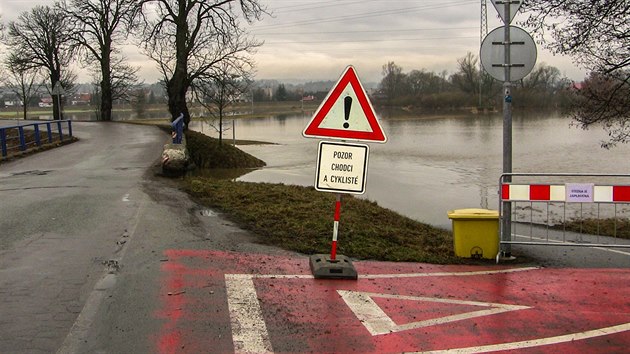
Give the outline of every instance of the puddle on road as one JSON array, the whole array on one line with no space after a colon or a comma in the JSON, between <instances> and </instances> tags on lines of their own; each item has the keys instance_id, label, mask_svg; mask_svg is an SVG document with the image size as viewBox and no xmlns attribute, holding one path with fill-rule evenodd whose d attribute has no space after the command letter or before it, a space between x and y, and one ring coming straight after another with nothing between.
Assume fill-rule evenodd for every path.
<instances>
[{"instance_id":1,"label":"puddle on road","mask_svg":"<svg viewBox=\"0 0 630 354\"><path fill-rule=\"evenodd\" d=\"M53 172L53 170L31 170L29 171L28 171L12 173L11 176L40 176L47 175L51 172Z\"/></svg>"}]
</instances>

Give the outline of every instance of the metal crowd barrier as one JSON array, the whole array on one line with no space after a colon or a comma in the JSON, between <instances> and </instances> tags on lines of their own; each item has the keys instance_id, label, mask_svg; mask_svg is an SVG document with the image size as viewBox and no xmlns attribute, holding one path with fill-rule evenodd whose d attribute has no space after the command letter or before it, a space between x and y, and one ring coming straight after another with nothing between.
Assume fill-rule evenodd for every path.
<instances>
[{"instance_id":1,"label":"metal crowd barrier","mask_svg":"<svg viewBox=\"0 0 630 354\"><path fill-rule=\"evenodd\" d=\"M501 252L509 254L511 244L526 245L602 247L609 248L630 248L630 181L630 174L560 173L511 173L500 176L499 206L500 218L500 242ZM505 216L503 202L509 202L510 214ZM510 220L506 223L508 216Z\"/></svg>"},{"instance_id":2,"label":"metal crowd barrier","mask_svg":"<svg viewBox=\"0 0 630 354\"><path fill-rule=\"evenodd\" d=\"M42 146L47 143L52 143L56 141L64 142L64 139L72 138L72 124L70 120L60 120L56 121L29 123L21 125L0 127L0 148L2 157L7 157L10 152L22 152L26 151L30 148Z\"/></svg>"}]
</instances>

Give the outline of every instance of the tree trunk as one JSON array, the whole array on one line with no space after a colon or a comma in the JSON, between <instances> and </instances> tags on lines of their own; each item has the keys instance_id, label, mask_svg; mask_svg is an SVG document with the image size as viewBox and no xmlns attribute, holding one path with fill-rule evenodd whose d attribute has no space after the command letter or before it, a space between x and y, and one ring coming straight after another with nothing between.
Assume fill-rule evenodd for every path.
<instances>
[{"instance_id":1,"label":"tree trunk","mask_svg":"<svg viewBox=\"0 0 630 354\"><path fill-rule=\"evenodd\" d=\"M53 120L59 120L63 119L62 115L61 104L61 94L53 94L51 96L53 100ZM50 76L51 82L51 87L53 91L55 87L60 81L61 73L60 75L60 70L51 70Z\"/></svg>"},{"instance_id":2,"label":"tree trunk","mask_svg":"<svg viewBox=\"0 0 630 354\"><path fill-rule=\"evenodd\" d=\"M105 64L103 64L103 69L102 71L103 79L101 82L101 120L108 121L112 121L112 108L113 108L111 75L109 67L105 68Z\"/></svg>"},{"instance_id":3,"label":"tree trunk","mask_svg":"<svg viewBox=\"0 0 630 354\"><path fill-rule=\"evenodd\" d=\"M113 106L111 85L104 80L101 82L102 98L101 96L100 110L101 120L106 121L112 121L112 110Z\"/></svg>"},{"instance_id":4,"label":"tree trunk","mask_svg":"<svg viewBox=\"0 0 630 354\"><path fill-rule=\"evenodd\" d=\"M103 56L101 63L102 80L100 84L101 88L101 97L100 110L101 120L106 121L111 121L112 117L113 99L111 71L110 59L109 54ZM109 53L109 48L105 48L102 53Z\"/></svg>"},{"instance_id":5,"label":"tree trunk","mask_svg":"<svg viewBox=\"0 0 630 354\"><path fill-rule=\"evenodd\" d=\"M178 118L180 114L184 113L184 130L187 130L190 120L190 116L186 102L186 94L190 84L188 76L188 55L187 40L189 33L188 25L186 16L188 3L187 1L179 1L179 15L174 19L177 27L175 43L176 49L176 64L172 78L167 82L168 103L169 111L171 114L171 122Z\"/></svg>"},{"instance_id":6,"label":"tree trunk","mask_svg":"<svg viewBox=\"0 0 630 354\"><path fill-rule=\"evenodd\" d=\"M178 118L182 112L184 115L184 130L187 130L190 121L190 117L186 102L186 94L188 87L186 83L186 78L179 75L175 74L167 84L168 98L168 106L171 117L171 122Z\"/></svg>"}]
</instances>

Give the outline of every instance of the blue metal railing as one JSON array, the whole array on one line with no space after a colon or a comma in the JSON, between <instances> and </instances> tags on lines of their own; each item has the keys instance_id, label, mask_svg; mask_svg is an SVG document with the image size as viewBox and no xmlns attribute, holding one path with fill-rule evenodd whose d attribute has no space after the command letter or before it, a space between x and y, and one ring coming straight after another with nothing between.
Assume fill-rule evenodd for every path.
<instances>
[{"instance_id":1,"label":"blue metal railing","mask_svg":"<svg viewBox=\"0 0 630 354\"><path fill-rule=\"evenodd\" d=\"M57 121L31 123L15 126L10 126L0 127L0 148L2 157L7 157L10 152L19 151L23 152L34 146L41 146L46 143L52 143L56 140L60 142L72 138L72 125L70 120L61 120ZM42 137L42 130L41 126L45 126L46 137Z\"/></svg>"}]
</instances>

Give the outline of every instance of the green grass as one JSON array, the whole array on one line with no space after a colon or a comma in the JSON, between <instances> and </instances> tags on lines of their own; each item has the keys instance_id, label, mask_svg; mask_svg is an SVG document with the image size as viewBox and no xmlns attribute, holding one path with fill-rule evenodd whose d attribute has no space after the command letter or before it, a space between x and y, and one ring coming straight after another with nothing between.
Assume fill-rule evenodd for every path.
<instances>
[{"instance_id":1,"label":"green grass","mask_svg":"<svg viewBox=\"0 0 630 354\"><path fill-rule=\"evenodd\" d=\"M243 228L251 231L258 237L259 242L306 254L329 253L331 245L336 194L315 191L312 187L278 184L237 182L230 180L208 177L203 175L217 175L216 170L254 168L264 166L263 162L226 143L219 147L218 140L189 130L186 134L189 152L198 167L203 167L206 171L197 171L195 176L188 176L184 182L184 189L205 206L221 211ZM377 205L377 203L344 195L342 201L338 249L339 253L353 258L392 261L408 261L438 263L462 263L461 259L454 256L452 233L410 219Z\"/></svg>"},{"instance_id":2,"label":"green grass","mask_svg":"<svg viewBox=\"0 0 630 354\"><path fill-rule=\"evenodd\" d=\"M225 139L221 145L218 139L211 138L201 133L193 131L186 131L186 144L192 160L199 169L214 169L219 168L223 169L242 168L257 168L265 166L265 162L249 154L248 154L233 146Z\"/></svg>"},{"instance_id":3,"label":"green grass","mask_svg":"<svg viewBox=\"0 0 630 354\"><path fill-rule=\"evenodd\" d=\"M277 184L237 182L201 177L187 178L184 189L206 206L220 210L244 228L251 231L260 237L260 242L307 254L322 253L329 253L331 247L335 195L316 191L311 187ZM384 208L380 207L376 203L348 196L343 196L339 232L339 252L349 257L389 261L410 261L436 263L462 263L453 256L453 241L450 233L410 219Z\"/></svg>"}]
</instances>

